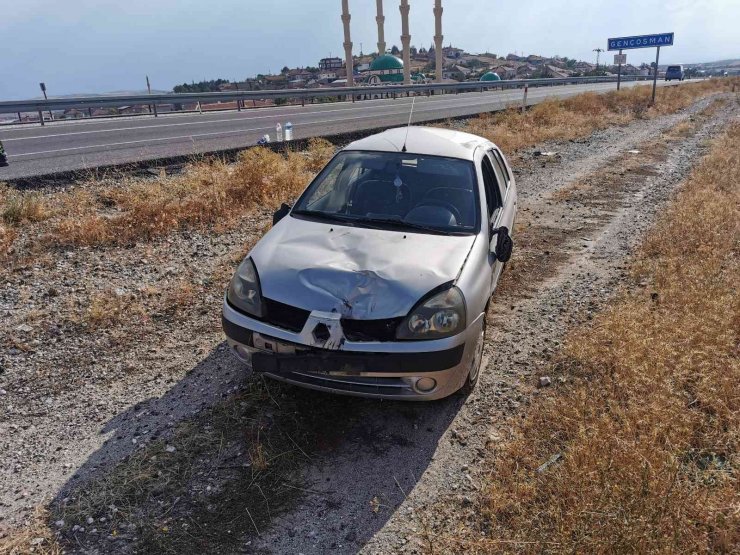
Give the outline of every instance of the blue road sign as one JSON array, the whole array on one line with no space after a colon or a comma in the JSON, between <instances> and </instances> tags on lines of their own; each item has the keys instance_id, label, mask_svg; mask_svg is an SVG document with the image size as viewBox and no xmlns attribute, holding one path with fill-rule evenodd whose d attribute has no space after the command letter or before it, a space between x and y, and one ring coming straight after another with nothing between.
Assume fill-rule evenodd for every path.
<instances>
[{"instance_id":1,"label":"blue road sign","mask_svg":"<svg viewBox=\"0 0 740 555\"><path fill-rule=\"evenodd\" d=\"M668 46L673 45L674 32L658 34L626 37L608 38L608 51L627 49L646 48L662 46Z\"/></svg>"}]
</instances>

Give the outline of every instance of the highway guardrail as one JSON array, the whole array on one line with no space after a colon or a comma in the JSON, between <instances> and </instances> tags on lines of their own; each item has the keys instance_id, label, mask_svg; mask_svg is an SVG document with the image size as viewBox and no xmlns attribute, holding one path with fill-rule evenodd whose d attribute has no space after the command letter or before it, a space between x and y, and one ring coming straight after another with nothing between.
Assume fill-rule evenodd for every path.
<instances>
[{"instance_id":1,"label":"highway guardrail","mask_svg":"<svg viewBox=\"0 0 740 555\"><path fill-rule=\"evenodd\" d=\"M313 98L340 97L344 96L349 100L355 100L370 95L406 95L422 93L480 91L502 89L520 88L526 85L531 87L610 82L616 82L617 76L577 77L491 81L483 82L478 81L454 83L430 83L406 85L372 85L349 87L329 87L325 88L219 92L203 93L183 93L120 95L110 95L23 100L17 101L0 101L0 113L16 113L71 109L88 109L137 105L190 104L198 103L207 104L223 102L260 100L281 98L299 100L303 103ZM646 80L652 78L644 76L622 76L622 81Z\"/></svg>"}]
</instances>

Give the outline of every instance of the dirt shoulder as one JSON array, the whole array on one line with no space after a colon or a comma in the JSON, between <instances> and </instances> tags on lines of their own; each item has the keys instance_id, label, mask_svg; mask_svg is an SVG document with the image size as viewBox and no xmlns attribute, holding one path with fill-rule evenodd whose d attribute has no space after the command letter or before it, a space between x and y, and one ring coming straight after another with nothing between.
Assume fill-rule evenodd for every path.
<instances>
[{"instance_id":1,"label":"dirt shoulder","mask_svg":"<svg viewBox=\"0 0 740 555\"><path fill-rule=\"evenodd\" d=\"M0 303L6 322L0 379L2 414L0 433L6 463L0 473L0 528L27 522L38 504L54 496L52 525L68 545L91 551L128 551L144 539L162 551L200 551L228 529L234 537L217 544L222 552L387 552L419 549L416 538L421 526L434 526L428 517L412 518L441 497L463 506L471 504L480 482L478 465L485 451L508 432L498 427L506 416L524 411L537 390L530 385L568 327L589 318L620 283L632 247L701 152L703 142L738 114L734 99L701 114L712 102L709 98L680 113L602 130L583 140L543 145L536 150L557 152L556 156L538 156L526 150L516 171L522 206L516 231L517 250L492 309L487 367L477 393L464 404L459 398L420 406L339 398L256 383L224 349L217 310L224 275L264 225L269 214L256 212L226 233L215 235L193 231L175 233L161 242L129 248L75 248L19 266L7 276ZM120 309L120 321L100 325L88 299L102 290ZM48 307L71 302L80 317L57 323L47 318ZM272 478L281 496L263 495L254 486ZM261 519L240 509L259 497ZM178 458L177 453L190 453L194 437L204 446L192 457ZM168 475L182 486L175 494L165 488ZM285 452L294 463L283 468L274 461ZM121 494L119 482L132 483L139 485ZM223 530L222 521L233 514L234 526ZM248 490L250 502L232 492ZM227 435L236 427L247 434Z\"/></svg>"}]
</instances>

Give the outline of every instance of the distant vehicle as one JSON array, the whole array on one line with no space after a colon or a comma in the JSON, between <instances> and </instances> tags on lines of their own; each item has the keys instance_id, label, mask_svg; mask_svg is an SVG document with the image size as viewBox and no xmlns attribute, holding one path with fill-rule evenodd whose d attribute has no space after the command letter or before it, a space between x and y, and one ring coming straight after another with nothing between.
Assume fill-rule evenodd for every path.
<instances>
[{"instance_id":1,"label":"distant vehicle","mask_svg":"<svg viewBox=\"0 0 740 555\"><path fill-rule=\"evenodd\" d=\"M673 66L668 66L665 75L665 81L668 81L676 79L680 81L684 81L684 70L682 65L671 65Z\"/></svg>"},{"instance_id":2,"label":"distant vehicle","mask_svg":"<svg viewBox=\"0 0 740 555\"><path fill-rule=\"evenodd\" d=\"M339 152L308 186L293 207L284 204L273 216L274 227L258 242L236 270L223 302L223 328L232 352L259 374L304 387L358 396L410 400L435 400L460 391L467 394L475 387L482 369L487 309L501 273L513 250L511 234L518 206L514 174L497 146L483 138L466 133L427 127L403 127L356 141Z\"/></svg>"}]
</instances>

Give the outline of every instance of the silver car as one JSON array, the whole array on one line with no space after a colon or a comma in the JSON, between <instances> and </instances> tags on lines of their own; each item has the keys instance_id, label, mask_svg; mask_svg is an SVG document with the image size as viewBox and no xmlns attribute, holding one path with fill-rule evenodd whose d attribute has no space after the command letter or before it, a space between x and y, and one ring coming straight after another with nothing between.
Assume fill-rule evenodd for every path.
<instances>
[{"instance_id":1,"label":"silver car","mask_svg":"<svg viewBox=\"0 0 740 555\"><path fill-rule=\"evenodd\" d=\"M369 397L415 400L439 399L458 391L471 392L481 371L487 306L513 245L511 238L517 207L517 193L513 173L499 149L486 139L466 133L429 127L410 127L391 130L354 142L340 151L315 178L292 207L284 205L274 215L274 225L239 266L231 282L223 303L223 327L232 351L254 371L282 381L313 389Z\"/></svg>"}]
</instances>

